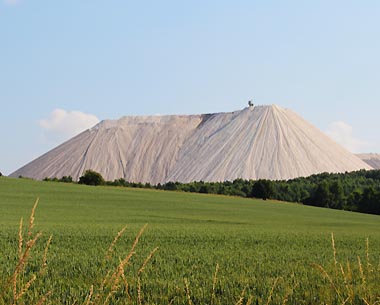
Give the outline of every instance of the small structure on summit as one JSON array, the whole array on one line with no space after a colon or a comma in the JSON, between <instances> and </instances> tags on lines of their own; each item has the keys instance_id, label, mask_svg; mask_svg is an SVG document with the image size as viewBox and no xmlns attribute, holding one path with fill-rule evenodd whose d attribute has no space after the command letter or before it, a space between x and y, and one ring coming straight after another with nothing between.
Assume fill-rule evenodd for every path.
<instances>
[{"instance_id":1,"label":"small structure on summit","mask_svg":"<svg viewBox=\"0 0 380 305\"><path fill-rule=\"evenodd\" d=\"M249 107L254 107L254 105L251 99L250 101L249 99L248 103Z\"/></svg>"}]
</instances>

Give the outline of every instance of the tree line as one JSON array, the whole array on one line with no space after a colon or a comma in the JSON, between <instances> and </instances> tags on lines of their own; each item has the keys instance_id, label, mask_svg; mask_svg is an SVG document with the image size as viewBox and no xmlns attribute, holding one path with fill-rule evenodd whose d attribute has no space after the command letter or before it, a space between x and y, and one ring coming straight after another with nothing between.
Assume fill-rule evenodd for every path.
<instances>
[{"instance_id":1,"label":"tree line","mask_svg":"<svg viewBox=\"0 0 380 305\"><path fill-rule=\"evenodd\" d=\"M236 179L232 181L212 182L197 181L188 183L170 182L154 185L147 183L141 183L129 182L122 178L111 181L105 181L99 173L88 169L80 178L78 183L92 185L105 185L140 188L148 188L172 191L179 191L210 194L217 194L253 198L270 199L284 201L301 203L306 205L353 211L380 215L380 170L373 170L369 171L363 170L353 172L339 173L327 173L317 174L307 177L298 178L289 180L273 181L264 179L252 180ZM45 178L44 181L74 182L70 176L65 176L60 179L54 178Z\"/></svg>"}]
</instances>

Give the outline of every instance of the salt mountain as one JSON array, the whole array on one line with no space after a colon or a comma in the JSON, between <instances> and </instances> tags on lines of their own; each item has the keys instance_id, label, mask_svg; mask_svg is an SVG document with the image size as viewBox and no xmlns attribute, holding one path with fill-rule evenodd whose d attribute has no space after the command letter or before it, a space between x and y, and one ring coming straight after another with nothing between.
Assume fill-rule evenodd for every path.
<instances>
[{"instance_id":1,"label":"salt mountain","mask_svg":"<svg viewBox=\"0 0 380 305\"><path fill-rule=\"evenodd\" d=\"M126 181L160 183L171 181L187 182L194 181L217 181L232 180L237 178L250 179L264 178L273 180L294 178L324 172L341 172L372 168L370 166L334 142L320 131L290 110L274 105L249 107L236 112L194 115L136 116L129 116L116 120L105 120L64 143L16 171L11 176L21 176L39 179L50 177L59 177L71 175L76 181L87 168L100 172L107 181L123 177Z\"/></svg>"}]
</instances>

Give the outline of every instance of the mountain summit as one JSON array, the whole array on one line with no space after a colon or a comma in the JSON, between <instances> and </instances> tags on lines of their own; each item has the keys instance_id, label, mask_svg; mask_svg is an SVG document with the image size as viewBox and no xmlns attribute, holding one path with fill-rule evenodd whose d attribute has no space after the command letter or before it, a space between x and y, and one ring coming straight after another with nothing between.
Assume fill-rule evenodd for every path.
<instances>
[{"instance_id":1,"label":"mountain summit","mask_svg":"<svg viewBox=\"0 0 380 305\"><path fill-rule=\"evenodd\" d=\"M251 106L235 112L195 115L132 116L123 117L118 120L105 120L64 143L16 171L11 176L22 176L39 179L71 175L76 181L87 168L100 172L107 181L122 178L128 181L139 182L161 183L171 181L187 182L194 181L219 181L232 180L237 178L250 179L262 178L276 180L289 179L324 172L342 172L363 169L371 169L371 167L336 143L323 133L292 111L275 105L269 106Z\"/></svg>"}]
</instances>

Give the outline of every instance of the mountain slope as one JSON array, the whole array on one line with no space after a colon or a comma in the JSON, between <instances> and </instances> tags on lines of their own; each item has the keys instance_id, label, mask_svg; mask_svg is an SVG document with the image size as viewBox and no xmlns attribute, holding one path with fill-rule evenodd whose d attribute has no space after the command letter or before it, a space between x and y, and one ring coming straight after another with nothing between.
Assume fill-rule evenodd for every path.
<instances>
[{"instance_id":1,"label":"mountain slope","mask_svg":"<svg viewBox=\"0 0 380 305\"><path fill-rule=\"evenodd\" d=\"M124 117L115 121L103 121L94 127L82 133L33 161L10 175L16 177L20 175L37 179L42 179L46 177L59 177L70 174L76 181L86 169L92 169L101 173L105 179L109 180L124 177L130 181L148 181L156 183L162 182L162 176L166 176L176 161L177 152L187 137L202 121L202 116L149 116L145 117Z\"/></svg>"},{"instance_id":2,"label":"mountain slope","mask_svg":"<svg viewBox=\"0 0 380 305\"><path fill-rule=\"evenodd\" d=\"M76 179L87 169L92 169L101 173L108 181L122 177L129 181L157 183L172 181L188 182L196 180L213 181L233 180L237 178L254 179L260 178L273 179L288 179L323 172L341 172L362 169L370 169L370 166L334 142L320 131L291 111L274 105L266 106L249 107L239 111L203 115L126 117L113 121L104 121L61 145L16 171L12 176L23 176L39 179L69 175Z\"/></svg>"},{"instance_id":3,"label":"mountain slope","mask_svg":"<svg viewBox=\"0 0 380 305\"><path fill-rule=\"evenodd\" d=\"M360 158L361 160L365 162L369 165L375 169L380 169L380 154L370 153L368 154L357 154L356 156Z\"/></svg>"}]
</instances>

